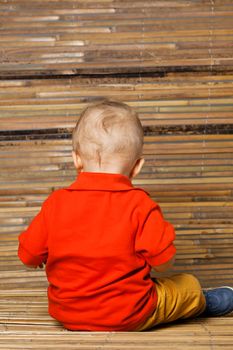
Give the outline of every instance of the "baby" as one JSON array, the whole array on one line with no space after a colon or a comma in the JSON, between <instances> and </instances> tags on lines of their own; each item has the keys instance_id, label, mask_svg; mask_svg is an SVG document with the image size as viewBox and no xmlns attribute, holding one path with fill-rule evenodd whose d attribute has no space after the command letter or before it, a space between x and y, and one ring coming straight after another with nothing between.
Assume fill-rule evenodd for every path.
<instances>
[{"instance_id":1,"label":"baby","mask_svg":"<svg viewBox=\"0 0 233 350\"><path fill-rule=\"evenodd\" d=\"M133 186L131 181L140 171L144 162L142 155L143 141L143 130L136 112L124 103L110 100L103 100L90 105L82 112L78 122L73 131L73 161L78 173L76 179L69 187L56 190L43 202L42 207L29 226L19 237L19 249L18 254L23 263L31 267L46 265L46 272L49 284L48 288L49 314L70 330L99 331L139 331L151 328L159 324L200 315L209 316L223 315L233 310L233 288L223 287L203 292L197 279L192 274L177 274L169 278L151 278L150 273L152 268L156 271L165 271L173 264L176 251L174 244L175 234L173 226L164 219L159 205L152 200L144 190Z\"/></svg>"}]
</instances>

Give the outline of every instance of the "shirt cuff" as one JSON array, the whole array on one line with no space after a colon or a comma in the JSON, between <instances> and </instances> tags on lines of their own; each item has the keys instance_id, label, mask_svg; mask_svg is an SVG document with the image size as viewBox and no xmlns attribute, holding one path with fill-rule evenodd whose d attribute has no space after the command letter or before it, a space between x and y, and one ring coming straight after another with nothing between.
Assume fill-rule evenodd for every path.
<instances>
[{"instance_id":1,"label":"shirt cuff","mask_svg":"<svg viewBox=\"0 0 233 350\"><path fill-rule=\"evenodd\" d=\"M38 256L34 256L23 247L22 244L20 244L18 250L18 256L22 262L26 265L34 265L38 266L43 262L43 258Z\"/></svg>"},{"instance_id":2,"label":"shirt cuff","mask_svg":"<svg viewBox=\"0 0 233 350\"><path fill-rule=\"evenodd\" d=\"M147 258L148 263L152 266L158 266L163 264L167 262L172 259L172 258L176 253L176 248L173 243L170 245L163 251L159 254L155 256Z\"/></svg>"}]
</instances>

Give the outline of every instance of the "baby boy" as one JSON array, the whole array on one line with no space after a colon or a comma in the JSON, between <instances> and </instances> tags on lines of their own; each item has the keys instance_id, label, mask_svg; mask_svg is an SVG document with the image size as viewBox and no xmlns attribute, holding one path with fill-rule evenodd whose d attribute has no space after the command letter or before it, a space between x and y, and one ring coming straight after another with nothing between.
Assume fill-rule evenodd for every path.
<instances>
[{"instance_id":1,"label":"baby boy","mask_svg":"<svg viewBox=\"0 0 233 350\"><path fill-rule=\"evenodd\" d=\"M73 149L72 153L74 164L77 170L77 179L68 187L56 190L43 202L42 207L27 229L20 234L18 254L23 263L31 267L46 265L48 284L49 315L62 323L65 328L72 330L99 331L139 331L148 329L162 323L172 322L177 319L195 317L199 315L208 316L223 315L233 310L233 291L229 286L203 292L197 279L192 274L177 274L168 278L151 278L150 273L152 268L159 272L167 270L173 264L176 251L174 244L175 234L173 226L164 219L160 208L143 189L133 186L131 181L140 171L144 162L142 155L143 141L143 130L136 112L124 103L107 99L89 105L82 113L73 131Z\"/></svg>"}]
</instances>

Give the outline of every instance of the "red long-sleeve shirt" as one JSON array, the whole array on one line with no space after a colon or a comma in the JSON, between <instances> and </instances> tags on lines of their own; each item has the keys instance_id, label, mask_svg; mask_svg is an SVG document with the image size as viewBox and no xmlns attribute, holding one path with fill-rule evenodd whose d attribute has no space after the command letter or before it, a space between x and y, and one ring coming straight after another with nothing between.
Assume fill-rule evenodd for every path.
<instances>
[{"instance_id":1,"label":"red long-sleeve shirt","mask_svg":"<svg viewBox=\"0 0 233 350\"><path fill-rule=\"evenodd\" d=\"M49 284L48 290L49 308L50 315L59 321L67 328L73 330L127 331L132 330L144 321L156 307L157 298L155 285L150 277L151 266L163 264L172 258L176 252L173 243L175 236L173 226L164 220L159 206L151 200L146 192L139 188L133 187L128 177L118 174L95 173L83 172L78 175L76 180L68 187L54 191L44 202L40 211L35 217L27 229L20 234L18 255L22 262L28 265L39 265L46 261L46 272Z\"/></svg>"}]
</instances>

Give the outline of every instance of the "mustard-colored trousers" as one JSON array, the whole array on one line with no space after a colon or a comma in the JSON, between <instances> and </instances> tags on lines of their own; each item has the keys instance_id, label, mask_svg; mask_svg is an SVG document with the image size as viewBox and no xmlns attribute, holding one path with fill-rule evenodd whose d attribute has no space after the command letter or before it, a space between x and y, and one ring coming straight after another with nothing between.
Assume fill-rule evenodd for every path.
<instances>
[{"instance_id":1,"label":"mustard-colored trousers","mask_svg":"<svg viewBox=\"0 0 233 350\"><path fill-rule=\"evenodd\" d=\"M170 277L153 279L156 285L158 300L157 306L150 317L134 331L141 331L149 329L159 324L172 322L178 319L184 319L197 316L205 310L206 302L199 282L196 277L190 274L183 273L181 274L177 274Z\"/></svg>"}]
</instances>

